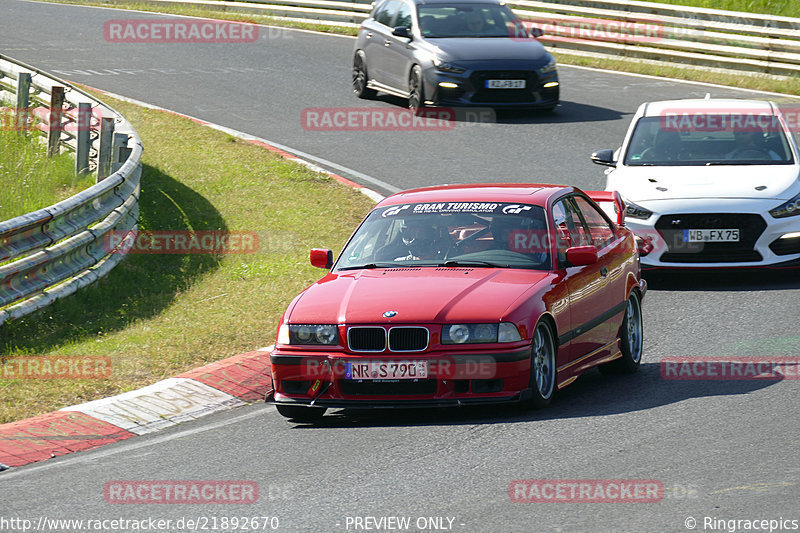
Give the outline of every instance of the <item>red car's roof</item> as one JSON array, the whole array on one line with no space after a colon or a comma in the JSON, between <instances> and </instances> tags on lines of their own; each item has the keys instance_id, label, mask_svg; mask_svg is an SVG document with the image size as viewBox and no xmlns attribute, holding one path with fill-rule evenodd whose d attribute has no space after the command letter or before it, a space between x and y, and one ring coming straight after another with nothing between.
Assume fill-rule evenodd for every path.
<instances>
[{"instance_id":1,"label":"red car's roof","mask_svg":"<svg viewBox=\"0 0 800 533\"><path fill-rule=\"evenodd\" d=\"M557 193L577 190L573 187L560 185L542 184L498 183L484 183L480 184L468 184L446 185L413 189L397 193L382 200L379 205L388 205L415 202L461 201L500 202L517 202L545 206L548 198Z\"/></svg>"}]
</instances>

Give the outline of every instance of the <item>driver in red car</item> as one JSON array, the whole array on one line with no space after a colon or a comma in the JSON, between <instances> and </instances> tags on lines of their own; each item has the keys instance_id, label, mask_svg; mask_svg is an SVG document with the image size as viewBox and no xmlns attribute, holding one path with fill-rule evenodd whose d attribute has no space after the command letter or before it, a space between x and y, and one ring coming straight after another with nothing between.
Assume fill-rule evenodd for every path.
<instances>
[{"instance_id":1,"label":"driver in red car","mask_svg":"<svg viewBox=\"0 0 800 533\"><path fill-rule=\"evenodd\" d=\"M404 245L408 248L409 255L394 259L399 261L424 260L441 259L447 250L447 240L443 237L440 229L432 224L430 220L424 217L412 217L405 220L400 232L401 238Z\"/></svg>"}]
</instances>

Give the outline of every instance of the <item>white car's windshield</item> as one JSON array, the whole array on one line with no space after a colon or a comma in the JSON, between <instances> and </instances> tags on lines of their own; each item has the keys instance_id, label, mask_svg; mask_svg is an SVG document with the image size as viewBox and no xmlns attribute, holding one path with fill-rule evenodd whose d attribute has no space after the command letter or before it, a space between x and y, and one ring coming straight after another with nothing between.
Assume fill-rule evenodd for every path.
<instances>
[{"instance_id":1,"label":"white car's windshield","mask_svg":"<svg viewBox=\"0 0 800 533\"><path fill-rule=\"evenodd\" d=\"M683 120L672 120L668 117L643 117L637 122L624 158L624 164L635 166L662 165L685 166L718 165L770 165L793 164L794 160L782 124L775 117L764 115L715 115L703 114Z\"/></svg>"},{"instance_id":2,"label":"white car's windshield","mask_svg":"<svg viewBox=\"0 0 800 533\"><path fill-rule=\"evenodd\" d=\"M406 266L455 266L517 268L549 270L551 266L550 257L550 242L544 209L538 206L500 203L460 202L439 202L388 206L374 210L356 232L343 251L334 270L347 270L363 268L382 268Z\"/></svg>"},{"instance_id":3,"label":"white car's windshield","mask_svg":"<svg viewBox=\"0 0 800 533\"><path fill-rule=\"evenodd\" d=\"M494 38L505 37L527 38L528 34L522 24L506 6L494 4L434 4L432 5L419 5L418 10L418 17L422 35L428 38L475 38L485 37Z\"/></svg>"}]
</instances>

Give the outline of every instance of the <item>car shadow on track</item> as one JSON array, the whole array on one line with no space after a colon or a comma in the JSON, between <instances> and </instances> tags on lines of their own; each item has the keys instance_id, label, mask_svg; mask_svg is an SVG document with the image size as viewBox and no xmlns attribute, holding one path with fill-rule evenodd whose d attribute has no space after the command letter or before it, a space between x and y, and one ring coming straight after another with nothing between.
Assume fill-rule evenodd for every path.
<instances>
[{"instance_id":1,"label":"car shadow on track","mask_svg":"<svg viewBox=\"0 0 800 533\"><path fill-rule=\"evenodd\" d=\"M754 269L718 270L699 270L690 272L669 270L657 270L645 271L643 275L647 281L649 290L690 291L752 291L775 290L793 290L800 289L800 268L774 269Z\"/></svg>"},{"instance_id":2,"label":"car shadow on track","mask_svg":"<svg viewBox=\"0 0 800 533\"><path fill-rule=\"evenodd\" d=\"M568 387L556 394L551 405L545 409L529 410L517 405L474 406L457 408L377 410L331 410L320 420L313 423L296 425L294 429L317 429L351 427L435 426L511 423L613 415L641 411L681 402L689 399L706 397L742 395L774 385L780 380L711 380L707 381L667 379L661 376L660 363L643 363L636 374L605 376L595 370L590 371Z\"/></svg>"},{"instance_id":3,"label":"car shadow on track","mask_svg":"<svg viewBox=\"0 0 800 533\"><path fill-rule=\"evenodd\" d=\"M423 113L427 112L429 117L438 118L442 116L437 110L445 110L451 113L453 122L462 123L536 124L580 123L619 120L631 113L581 103L562 100L559 106L554 111L530 110L496 109L488 107L456 107L426 108ZM379 95L373 100L402 108L407 106L406 100L390 95Z\"/></svg>"}]
</instances>

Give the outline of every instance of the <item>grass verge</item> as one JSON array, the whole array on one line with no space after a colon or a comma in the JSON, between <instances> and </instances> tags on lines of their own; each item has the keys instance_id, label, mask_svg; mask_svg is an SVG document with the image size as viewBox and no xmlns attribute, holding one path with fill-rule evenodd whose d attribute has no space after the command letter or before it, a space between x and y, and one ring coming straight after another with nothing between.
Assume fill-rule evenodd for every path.
<instances>
[{"instance_id":1,"label":"grass verge","mask_svg":"<svg viewBox=\"0 0 800 533\"><path fill-rule=\"evenodd\" d=\"M65 152L52 158L46 157L46 146L39 136L32 133L18 130L10 126L14 118L0 111L0 222L14 217L46 207L66 198L92 185L94 181L93 176L76 176L74 158Z\"/></svg>"},{"instance_id":2,"label":"grass verge","mask_svg":"<svg viewBox=\"0 0 800 533\"><path fill-rule=\"evenodd\" d=\"M795 0L658 0L659 3L664 3L674 5L679 5L712 9L766 14L797 18L800 17L800 4Z\"/></svg>"},{"instance_id":3,"label":"grass verge","mask_svg":"<svg viewBox=\"0 0 800 533\"><path fill-rule=\"evenodd\" d=\"M137 388L194 367L270 344L274 339L278 319L288 303L300 291L323 274L308 263L308 249L315 246L338 249L374 203L364 195L264 149L179 117L100 96L129 119L141 136L145 147L140 206L140 228L148 230L200 230L255 231L259 237L258 253L243 255L130 255L105 278L35 314L0 326L0 353L4 359L16 356L110 356L113 368L112 378L105 380L69 380L3 379L0 371L0 424L66 406Z\"/></svg>"}]
</instances>

